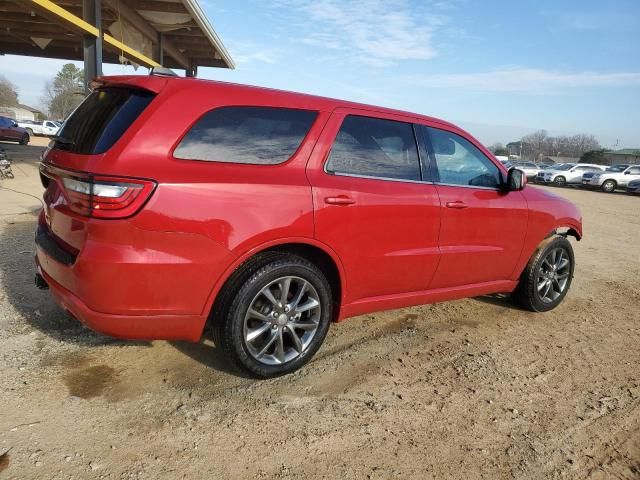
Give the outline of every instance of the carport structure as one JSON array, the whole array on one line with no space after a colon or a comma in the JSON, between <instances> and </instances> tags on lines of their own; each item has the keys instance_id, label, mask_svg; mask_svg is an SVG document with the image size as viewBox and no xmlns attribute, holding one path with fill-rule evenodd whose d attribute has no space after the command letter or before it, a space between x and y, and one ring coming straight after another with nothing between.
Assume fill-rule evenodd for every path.
<instances>
[{"instance_id":1,"label":"carport structure","mask_svg":"<svg viewBox=\"0 0 640 480\"><path fill-rule=\"evenodd\" d=\"M199 66L206 67L234 68L234 62L196 0L58 0L0 0L0 54L8 54L84 61L86 82L102 74L102 62L118 64L126 61L149 68L160 66L185 70L187 76L195 76Z\"/></svg>"}]
</instances>

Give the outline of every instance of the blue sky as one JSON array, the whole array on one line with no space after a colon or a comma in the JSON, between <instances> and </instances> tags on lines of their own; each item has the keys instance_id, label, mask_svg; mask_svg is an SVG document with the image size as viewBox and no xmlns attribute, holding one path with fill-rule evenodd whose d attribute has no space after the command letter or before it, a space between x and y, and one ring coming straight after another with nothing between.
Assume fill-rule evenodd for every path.
<instances>
[{"instance_id":1,"label":"blue sky","mask_svg":"<svg viewBox=\"0 0 640 480\"><path fill-rule=\"evenodd\" d=\"M491 1L461 0L286 0L264 1L242 0L200 0L203 7L238 66L234 71L202 68L198 76L305 92L394 107L440 117L460 124L486 143L506 142L543 127L553 134L593 133L607 147L640 147L640 4L638 0ZM37 105L46 81L64 62L16 57L0 57L0 72L19 86L21 102ZM132 73L132 67L106 66L105 73Z\"/></svg>"}]
</instances>

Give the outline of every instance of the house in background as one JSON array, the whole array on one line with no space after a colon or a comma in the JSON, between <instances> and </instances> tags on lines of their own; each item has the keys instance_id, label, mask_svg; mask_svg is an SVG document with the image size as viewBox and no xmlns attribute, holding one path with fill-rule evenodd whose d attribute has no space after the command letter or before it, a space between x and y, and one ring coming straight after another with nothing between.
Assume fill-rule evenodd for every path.
<instances>
[{"instance_id":1,"label":"house in background","mask_svg":"<svg viewBox=\"0 0 640 480\"><path fill-rule=\"evenodd\" d=\"M23 104L19 104L15 106L0 106L0 115L11 118L17 121L31 121L44 120L46 116L40 111L36 109Z\"/></svg>"}]
</instances>

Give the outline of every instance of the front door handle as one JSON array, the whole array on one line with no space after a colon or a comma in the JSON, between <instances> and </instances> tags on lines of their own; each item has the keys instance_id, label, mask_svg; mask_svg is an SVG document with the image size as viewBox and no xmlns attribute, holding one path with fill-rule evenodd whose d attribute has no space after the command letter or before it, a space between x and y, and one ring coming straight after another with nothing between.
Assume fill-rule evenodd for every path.
<instances>
[{"instance_id":1,"label":"front door handle","mask_svg":"<svg viewBox=\"0 0 640 480\"><path fill-rule=\"evenodd\" d=\"M453 202L447 202L446 205L447 208L462 209L467 208L467 206L464 202L460 201L455 201Z\"/></svg>"},{"instance_id":2,"label":"front door handle","mask_svg":"<svg viewBox=\"0 0 640 480\"><path fill-rule=\"evenodd\" d=\"M325 202L326 204L335 205L350 205L355 203L355 200L345 195L338 195L340 196L331 197L327 197L325 198Z\"/></svg>"}]
</instances>

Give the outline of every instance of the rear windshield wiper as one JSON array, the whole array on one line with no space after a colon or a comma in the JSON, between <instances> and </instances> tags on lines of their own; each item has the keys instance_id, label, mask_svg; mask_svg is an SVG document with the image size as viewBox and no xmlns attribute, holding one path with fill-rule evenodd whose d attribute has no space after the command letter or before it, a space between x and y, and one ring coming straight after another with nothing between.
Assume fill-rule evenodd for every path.
<instances>
[{"instance_id":1,"label":"rear windshield wiper","mask_svg":"<svg viewBox=\"0 0 640 480\"><path fill-rule=\"evenodd\" d=\"M53 138L54 142L57 143L67 145L75 145L75 142L67 138L60 136L56 136L54 137Z\"/></svg>"}]
</instances>

